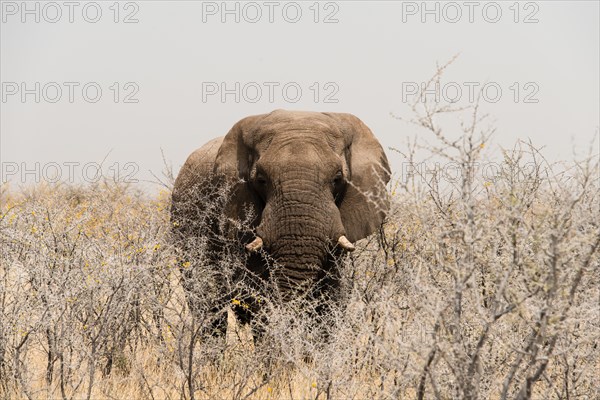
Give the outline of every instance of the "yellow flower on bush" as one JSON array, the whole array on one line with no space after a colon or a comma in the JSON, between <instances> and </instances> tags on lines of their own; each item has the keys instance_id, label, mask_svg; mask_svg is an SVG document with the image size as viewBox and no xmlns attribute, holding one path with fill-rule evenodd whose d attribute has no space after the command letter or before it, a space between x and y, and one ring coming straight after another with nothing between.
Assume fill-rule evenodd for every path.
<instances>
[{"instance_id":1,"label":"yellow flower on bush","mask_svg":"<svg viewBox=\"0 0 600 400\"><path fill-rule=\"evenodd\" d=\"M240 306L245 309L249 309L249 305L246 303L239 300L235 298L234 297L231 301L231 302L233 305Z\"/></svg>"},{"instance_id":2,"label":"yellow flower on bush","mask_svg":"<svg viewBox=\"0 0 600 400\"><path fill-rule=\"evenodd\" d=\"M191 264L191 262L189 261L182 263L182 265L184 268L188 268Z\"/></svg>"}]
</instances>

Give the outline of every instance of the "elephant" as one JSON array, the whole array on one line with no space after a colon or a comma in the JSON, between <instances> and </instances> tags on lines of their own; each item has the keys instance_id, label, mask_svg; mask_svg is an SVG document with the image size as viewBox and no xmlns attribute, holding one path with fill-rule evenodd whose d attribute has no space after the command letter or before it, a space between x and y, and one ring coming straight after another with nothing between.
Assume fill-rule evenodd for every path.
<instances>
[{"instance_id":1,"label":"elephant","mask_svg":"<svg viewBox=\"0 0 600 400\"><path fill-rule=\"evenodd\" d=\"M225 136L214 139L192 153L186 160L175 181L172 193L171 219L178 246L184 254L193 251L193 244L184 244L189 235L209 238L210 261L218 268L228 268L218 259L224 256L218 237L236 236L242 253L246 258L247 276L258 277L258 281L271 282L279 300L284 303L308 294L310 298L322 295L334 297L340 286L339 262L345 253L355 250L354 243L379 229L390 206L386 186L390 178L389 163L382 147L369 128L355 115L344 113L275 110L270 113L246 117L237 122ZM234 301L236 314L242 322L249 322L257 306L255 301L247 307L225 290L212 299L214 310L222 310ZM216 197L221 187L229 187L229 193L220 206L228 224L204 213L208 198ZM182 280L187 293L193 292L194 282L203 277L194 275L194 266L188 262ZM221 334L226 328L226 316L222 313L210 325ZM236 224L230 221L248 221L251 231L235 232Z\"/></svg>"}]
</instances>

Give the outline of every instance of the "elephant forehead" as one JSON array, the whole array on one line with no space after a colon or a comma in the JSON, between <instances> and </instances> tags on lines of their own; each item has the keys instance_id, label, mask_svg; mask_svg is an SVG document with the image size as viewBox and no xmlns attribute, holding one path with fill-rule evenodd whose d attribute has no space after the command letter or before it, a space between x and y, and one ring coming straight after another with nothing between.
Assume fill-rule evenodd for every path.
<instances>
[{"instance_id":1,"label":"elephant forehead","mask_svg":"<svg viewBox=\"0 0 600 400\"><path fill-rule=\"evenodd\" d=\"M321 124L326 126L331 124L331 119L322 113L310 111L297 111L275 110L260 122L262 125L279 124L295 124L302 125Z\"/></svg>"},{"instance_id":2,"label":"elephant forehead","mask_svg":"<svg viewBox=\"0 0 600 400\"><path fill-rule=\"evenodd\" d=\"M273 114L261 121L259 125L246 135L245 140L246 144L260 153L267 149L274 142L288 141L309 142L319 142L323 145L328 145L333 151L340 150L344 145L344 140L343 135L338 126L330 119L320 113L302 112L283 112Z\"/></svg>"},{"instance_id":3,"label":"elephant forehead","mask_svg":"<svg viewBox=\"0 0 600 400\"><path fill-rule=\"evenodd\" d=\"M342 154L344 147L344 141L341 135L334 131L322 128L320 129L308 127L297 127L296 129L290 127L289 128L265 132L260 132L255 139L253 148L259 156L271 151L291 151L303 153L311 151L315 148L318 148L320 153L325 153Z\"/></svg>"},{"instance_id":4,"label":"elephant forehead","mask_svg":"<svg viewBox=\"0 0 600 400\"><path fill-rule=\"evenodd\" d=\"M292 141L273 143L270 148L265 151L259 159L262 168L270 174L277 175L281 173L303 172L312 171L316 174L323 173L327 175L334 173L336 169L344 168L344 160L327 146L316 142L298 141Z\"/></svg>"}]
</instances>

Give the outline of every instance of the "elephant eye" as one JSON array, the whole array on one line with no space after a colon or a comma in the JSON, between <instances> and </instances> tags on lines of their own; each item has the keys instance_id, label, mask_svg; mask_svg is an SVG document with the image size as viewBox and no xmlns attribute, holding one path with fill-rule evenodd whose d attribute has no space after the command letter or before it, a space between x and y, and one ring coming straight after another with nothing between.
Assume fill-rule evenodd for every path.
<instances>
[{"instance_id":1,"label":"elephant eye","mask_svg":"<svg viewBox=\"0 0 600 400\"><path fill-rule=\"evenodd\" d=\"M258 185L262 186L266 185L267 181L265 177L261 174L257 174L255 181Z\"/></svg>"},{"instance_id":2,"label":"elephant eye","mask_svg":"<svg viewBox=\"0 0 600 400\"><path fill-rule=\"evenodd\" d=\"M333 180L333 184L336 186L338 186L341 182L342 184L343 176L341 171L340 171L338 171L335 176Z\"/></svg>"}]
</instances>

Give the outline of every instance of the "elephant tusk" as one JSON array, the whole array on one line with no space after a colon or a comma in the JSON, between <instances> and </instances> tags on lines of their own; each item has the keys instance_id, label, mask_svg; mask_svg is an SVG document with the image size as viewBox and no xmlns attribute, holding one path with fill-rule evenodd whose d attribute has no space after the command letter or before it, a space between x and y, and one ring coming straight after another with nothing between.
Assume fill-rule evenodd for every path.
<instances>
[{"instance_id":1,"label":"elephant tusk","mask_svg":"<svg viewBox=\"0 0 600 400\"><path fill-rule=\"evenodd\" d=\"M349 252L351 252L355 250L355 246L343 235L339 237L338 241L338 245L345 250Z\"/></svg>"},{"instance_id":2,"label":"elephant tusk","mask_svg":"<svg viewBox=\"0 0 600 400\"><path fill-rule=\"evenodd\" d=\"M256 237L253 241L245 246L247 250L251 252L255 252L261 249L263 245L263 241L260 237Z\"/></svg>"}]
</instances>

